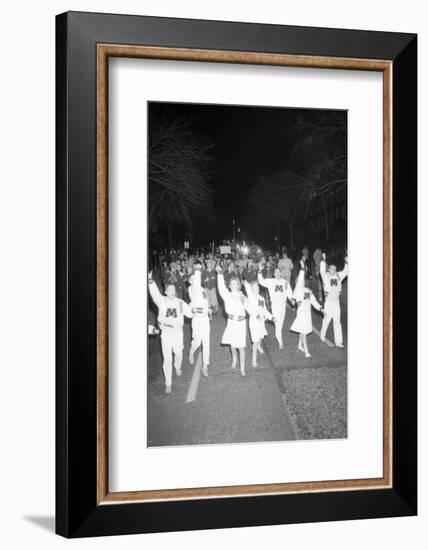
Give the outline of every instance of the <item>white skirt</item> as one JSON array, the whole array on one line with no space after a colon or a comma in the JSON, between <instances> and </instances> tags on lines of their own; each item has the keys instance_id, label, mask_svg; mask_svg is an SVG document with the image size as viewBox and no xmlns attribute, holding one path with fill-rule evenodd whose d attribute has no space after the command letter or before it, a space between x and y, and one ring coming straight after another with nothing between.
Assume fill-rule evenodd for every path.
<instances>
[{"instance_id":1,"label":"white skirt","mask_svg":"<svg viewBox=\"0 0 428 550\"><path fill-rule=\"evenodd\" d=\"M249 322L249 326L252 343L259 342L267 335L267 331L266 331L264 319L259 321L255 316L250 316Z\"/></svg>"},{"instance_id":2,"label":"white skirt","mask_svg":"<svg viewBox=\"0 0 428 550\"><path fill-rule=\"evenodd\" d=\"M291 331L303 334L310 334L312 331L312 324L311 311L298 309L296 317L293 323L290 328Z\"/></svg>"},{"instance_id":3,"label":"white skirt","mask_svg":"<svg viewBox=\"0 0 428 550\"><path fill-rule=\"evenodd\" d=\"M231 319L227 319L227 323L222 339L222 344L227 344L235 348L246 348L246 319L240 321Z\"/></svg>"}]
</instances>

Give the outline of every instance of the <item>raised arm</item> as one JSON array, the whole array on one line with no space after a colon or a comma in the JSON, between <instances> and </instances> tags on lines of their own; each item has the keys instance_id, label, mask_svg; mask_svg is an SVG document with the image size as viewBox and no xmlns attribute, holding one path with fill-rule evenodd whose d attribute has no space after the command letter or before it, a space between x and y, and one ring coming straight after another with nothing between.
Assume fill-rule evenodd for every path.
<instances>
[{"instance_id":1,"label":"raised arm","mask_svg":"<svg viewBox=\"0 0 428 550\"><path fill-rule=\"evenodd\" d=\"M152 298L154 302L157 306L159 308L161 304L163 298L160 292L156 283L152 278L152 272L149 272L148 281L149 291Z\"/></svg>"},{"instance_id":2,"label":"raised arm","mask_svg":"<svg viewBox=\"0 0 428 550\"><path fill-rule=\"evenodd\" d=\"M320 275L322 279L323 283L325 283L326 271L326 257L325 253L322 253L322 258L320 262Z\"/></svg>"},{"instance_id":3,"label":"raised arm","mask_svg":"<svg viewBox=\"0 0 428 550\"><path fill-rule=\"evenodd\" d=\"M295 294L296 292L301 290L304 286L305 272L304 264L303 260L300 260L300 268L295 286L294 290Z\"/></svg>"},{"instance_id":4,"label":"raised arm","mask_svg":"<svg viewBox=\"0 0 428 550\"><path fill-rule=\"evenodd\" d=\"M261 271L259 271L258 274L258 283L264 287L269 289L269 279L265 279L263 276Z\"/></svg>"},{"instance_id":5,"label":"raised arm","mask_svg":"<svg viewBox=\"0 0 428 550\"><path fill-rule=\"evenodd\" d=\"M192 283L189 288L189 294L190 296L194 296L198 294L202 289L201 280L201 266L200 264L196 264L195 263Z\"/></svg>"},{"instance_id":6,"label":"raised arm","mask_svg":"<svg viewBox=\"0 0 428 550\"><path fill-rule=\"evenodd\" d=\"M217 281L218 289L219 293L223 300L223 301L227 301L229 291L227 289L224 281L224 277L222 273L218 271Z\"/></svg>"},{"instance_id":7,"label":"raised arm","mask_svg":"<svg viewBox=\"0 0 428 550\"><path fill-rule=\"evenodd\" d=\"M348 265L348 259L349 258L345 257L345 265L343 270L338 273L339 276L341 281L343 281L348 275L349 270Z\"/></svg>"},{"instance_id":8,"label":"raised arm","mask_svg":"<svg viewBox=\"0 0 428 550\"><path fill-rule=\"evenodd\" d=\"M244 280L244 285L246 292L247 297L250 298L252 292L251 285L247 280Z\"/></svg>"}]
</instances>

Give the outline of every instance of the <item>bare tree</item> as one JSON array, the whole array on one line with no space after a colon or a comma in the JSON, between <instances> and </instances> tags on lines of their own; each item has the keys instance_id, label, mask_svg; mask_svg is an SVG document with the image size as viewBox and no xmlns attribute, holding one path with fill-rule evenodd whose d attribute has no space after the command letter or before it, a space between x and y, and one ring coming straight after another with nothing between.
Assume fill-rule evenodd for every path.
<instances>
[{"instance_id":1,"label":"bare tree","mask_svg":"<svg viewBox=\"0 0 428 550\"><path fill-rule=\"evenodd\" d=\"M168 240L168 246L171 247L173 230L178 223L183 224L190 229L192 221L192 212L199 207L204 207L209 199L211 191L208 183L212 166L212 158L209 153L212 146L208 141L196 132L194 122L184 119L159 116L158 112L153 112L150 117L149 132L149 160L148 164L149 182L149 223L151 228L161 225L167 226Z\"/></svg>"},{"instance_id":2,"label":"bare tree","mask_svg":"<svg viewBox=\"0 0 428 550\"><path fill-rule=\"evenodd\" d=\"M293 170L311 190L313 197L329 195L339 192L346 186L347 180L347 120L345 112L337 111L316 111L297 118L295 125L295 144L293 149L291 162L293 166Z\"/></svg>"},{"instance_id":3,"label":"bare tree","mask_svg":"<svg viewBox=\"0 0 428 550\"><path fill-rule=\"evenodd\" d=\"M346 113L342 111L316 111L298 117L294 126L295 138L295 143L291 157L291 163L296 174L300 179L302 184L307 186L308 190L307 196L309 201L317 201L321 206L324 218L325 238L329 240L329 227L328 206L333 196L344 191L347 183L347 122Z\"/></svg>"}]
</instances>

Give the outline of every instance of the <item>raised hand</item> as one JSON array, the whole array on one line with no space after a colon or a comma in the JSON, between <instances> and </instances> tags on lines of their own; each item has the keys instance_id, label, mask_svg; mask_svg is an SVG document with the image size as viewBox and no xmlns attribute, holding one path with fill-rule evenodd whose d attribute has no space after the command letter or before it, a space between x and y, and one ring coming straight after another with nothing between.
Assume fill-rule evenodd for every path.
<instances>
[{"instance_id":1,"label":"raised hand","mask_svg":"<svg viewBox=\"0 0 428 550\"><path fill-rule=\"evenodd\" d=\"M152 280L152 273L154 272L150 271L149 271L148 275L148 279L151 280Z\"/></svg>"},{"instance_id":2,"label":"raised hand","mask_svg":"<svg viewBox=\"0 0 428 550\"><path fill-rule=\"evenodd\" d=\"M326 261L324 260L326 260L326 255L324 251L322 254L322 260Z\"/></svg>"}]
</instances>

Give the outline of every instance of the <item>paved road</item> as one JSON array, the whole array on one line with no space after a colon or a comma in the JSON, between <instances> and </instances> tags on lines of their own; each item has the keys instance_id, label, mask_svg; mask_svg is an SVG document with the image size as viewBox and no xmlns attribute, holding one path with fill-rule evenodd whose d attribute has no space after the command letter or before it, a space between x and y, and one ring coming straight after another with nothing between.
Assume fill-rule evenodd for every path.
<instances>
[{"instance_id":1,"label":"paved road","mask_svg":"<svg viewBox=\"0 0 428 550\"><path fill-rule=\"evenodd\" d=\"M288 330L296 314L288 307L283 331L286 349L279 351L273 332L273 326L267 323L268 335L264 341L265 354L259 357L259 366L254 370L251 365L249 334L247 340L246 363L247 377L241 378L239 369L232 371L229 347L219 345L226 321L221 313L214 317L211 328L211 363L208 380L199 374L201 359L198 355L195 367L189 364L187 358L190 342L190 325L186 323L184 331L185 340L182 377L173 376L173 392L169 395L164 394L164 383L161 371L161 358L158 349L158 340L150 339L151 351L148 394L148 446L159 446L279 441L297 439L330 438L347 437L347 411L347 383L346 350L328 346L320 341L316 331L321 325L321 316L313 312L313 322L315 330L307 339L312 358L307 359L297 348L297 335ZM343 320L346 344L346 316ZM333 339L331 326L328 335Z\"/></svg>"}]
</instances>

